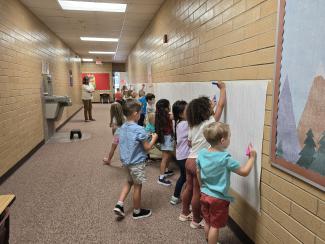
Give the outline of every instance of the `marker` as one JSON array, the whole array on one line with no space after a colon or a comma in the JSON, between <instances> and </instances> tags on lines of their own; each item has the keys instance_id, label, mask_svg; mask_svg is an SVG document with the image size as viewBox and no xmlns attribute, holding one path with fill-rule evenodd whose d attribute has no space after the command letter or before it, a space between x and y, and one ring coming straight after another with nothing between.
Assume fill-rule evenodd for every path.
<instances>
[{"instance_id":1,"label":"marker","mask_svg":"<svg viewBox=\"0 0 325 244\"><path fill-rule=\"evenodd\" d=\"M219 87L218 81L211 81L212 85L217 85Z\"/></svg>"},{"instance_id":2,"label":"marker","mask_svg":"<svg viewBox=\"0 0 325 244\"><path fill-rule=\"evenodd\" d=\"M245 152L246 156L250 156L252 145L251 143L250 143L246 150L246 154Z\"/></svg>"}]
</instances>

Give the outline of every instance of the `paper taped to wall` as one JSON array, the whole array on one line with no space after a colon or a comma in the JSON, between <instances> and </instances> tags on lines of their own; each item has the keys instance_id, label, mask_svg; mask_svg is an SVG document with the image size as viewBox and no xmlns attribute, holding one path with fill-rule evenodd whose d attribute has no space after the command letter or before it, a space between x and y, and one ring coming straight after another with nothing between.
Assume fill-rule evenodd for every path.
<instances>
[{"instance_id":1,"label":"paper taped to wall","mask_svg":"<svg viewBox=\"0 0 325 244\"><path fill-rule=\"evenodd\" d=\"M231 188L235 191L257 211L260 211L260 182L263 135L266 95L268 81L262 80L246 81L230 81L226 82L227 94L227 103L221 120L229 124L231 129L231 143L228 149L232 156L243 164L247 160L246 149L249 143L252 143L258 154L255 166L249 176L245 178L232 173L231 182ZM212 98L215 94L217 99L219 98L219 89L210 82L180 82L178 83L153 83L149 90L156 95L156 100L163 98L168 99L172 105L177 100L181 99L188 102L194 98L204 95Z\"/></svg>"}]
</instances>

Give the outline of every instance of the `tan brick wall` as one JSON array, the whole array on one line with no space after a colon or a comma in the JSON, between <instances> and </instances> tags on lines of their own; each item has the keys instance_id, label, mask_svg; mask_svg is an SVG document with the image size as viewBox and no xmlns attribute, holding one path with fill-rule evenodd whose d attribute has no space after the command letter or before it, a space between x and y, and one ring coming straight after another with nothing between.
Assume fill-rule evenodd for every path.
<instances>
[{"instance_id":1,"label":"tan brick wall","mask_svg":"<svg viewBox=\"0 0 325 244\"><path fill-rule=\"evenodd\" d=\"M61 120L56 123L57 127L76 111L81 105L80 74L80 62L69 61L70 57L76 56L68 47L17 0L0 0L0 7L1 11L0 20L0 83L1 87L0 92L0 176L14 165L39 143L44 139L43 130L43 118L41 100L41 85L42 81L41 68L42 59L50 62L50 72L53 77L54 90L54 94L61 95L69 95L73 101L73 106L65 109ZM73 70L74 87L69 87L69 68Z\"/></svg>"},{"instance_id":2,"label":"tan brick wall","mask_svg":"<svg viewBox=\"0 0 325 244\"><path fill-rule=\"evenodd\" d=\"M112 71L112 63L104 63L100 65L98 65L94 63L82 63L81 66L81 72L84 73L88 73L86 72L93 73L109 73L110 75L110 88L112 89L113 84ZM99 91L95 91L93 95L93 102L100 102L100 98ZM110 93L112 97L112 92L110 92Z\"/></svg>"},{"instance_id":3,"label":"tan brick wall","mask_svg":"<svg viewBox=\"0 0 325 244\"><path fill-rule=\"evenodd\" d=\"M135 83L147 81L147 67L151 64L153 82L207 81L211 79L226 80L249 79L274 79L275 42L277 11L277 0L181 0L175 1L167 0L159 11L130 54L127 63L130 81ZM265 118L261 186L261 213L257 213L235 192L236 202L231 205L230 212L231 216L256 243L325 243L325 194L313 187L271 166L270 161L270 154L272 95L272 83L270 82L267 93L267 99L265 109ZM162 44L164 34L168 35L168 44Z\"/></svg>"}]
</instances>

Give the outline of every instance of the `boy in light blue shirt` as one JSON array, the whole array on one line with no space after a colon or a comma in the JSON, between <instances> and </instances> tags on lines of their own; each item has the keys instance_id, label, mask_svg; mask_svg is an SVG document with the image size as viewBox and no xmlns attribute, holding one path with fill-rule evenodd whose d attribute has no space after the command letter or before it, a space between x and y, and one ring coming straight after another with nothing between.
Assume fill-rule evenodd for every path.
<instances>
[{"instance_id":1,"label":"boy in light blue shirt","mask_svg":"<svg viewBox=\"0 0 325 244\"><path fill-rule=\"evenodd\" d=\"M145 162L147 157L147 153L154 145L158 138L157 134L152 134L152 138L150 144L148 141L148 133L140 126L137 123L140 117L141 104L134 99L130 99L125 103L124 111L127 121L120 127L119 134L119 140L120 158L124 168L127 177L127 181L123 187L118 201L113 211L120 217L124 217L124 202L132 186L134 187L133 198L133 218L138 219L151 216L151 210L140 208L141 202L141 195L142 183L146 182L145 173Z\"/></svg>"},{"instance_id":2,"label":"boy in light blue shirt","mask_svg":"<svg viewBox=\"0 0 325 244\"><path fill-rule=\"evenodd\" d=\"M199 152L197 160L197 175L201 191L201 196L200 200L201 206L201 211L205 221L205 232L208 243L217 244L219 228L223 227L227 224L229 204L233 199L228 193L230 185L230 177L231 171L242 176L246 176L250 173L256 158L256 151L250 146L250 151L249 158L245 165L241 166L238 161L234 160L226 150L230 143L230 132L229 125L219 122L213 122L204 129L204 136L211 146L209 149L203 149Z\"/></svg>"}]
</instances>

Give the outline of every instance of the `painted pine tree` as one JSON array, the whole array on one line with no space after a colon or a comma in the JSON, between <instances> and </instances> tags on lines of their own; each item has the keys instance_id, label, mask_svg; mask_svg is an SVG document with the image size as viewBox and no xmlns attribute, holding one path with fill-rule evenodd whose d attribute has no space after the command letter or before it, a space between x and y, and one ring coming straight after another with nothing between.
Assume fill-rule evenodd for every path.
<instances>
[{"instance_id":1,"label":"painted pine tree","mask_svg":"<svg viewBox=\"0 0 325 244\"><path fill-rule=\"evenodd\" d=\"M313 138L314 137L313 133L311 129L310 128L306 134L306 136L307 136L304 142L304 146L300 153L299 152L300 157L297 162L297 165L308 169L312 163L314 159L314 156L316 151L315 149L316 145Z\"/></svg>"},{"instance_id":2,"label":"painted pine tree","mask_svg":"<svg viewBox=\"0 0 325 244\"><path fill-rule=\"evenodd\" d=\"M310 169L324 176L325 176L325 131L324 131L319 142L319 148L314 157L314 159L310 167Z\"/></svg>"},{"instance_id":3,"label":"painted pine tree","mask_svg":"<svg viewBox=\"0 0 325 244\"><path fill-rule=\"evenodd\" d=\"M283 150L282 141L280 141L277 147L276 151L276 155L280 157L283 157Z\"/></svg>"}]
</instances>

